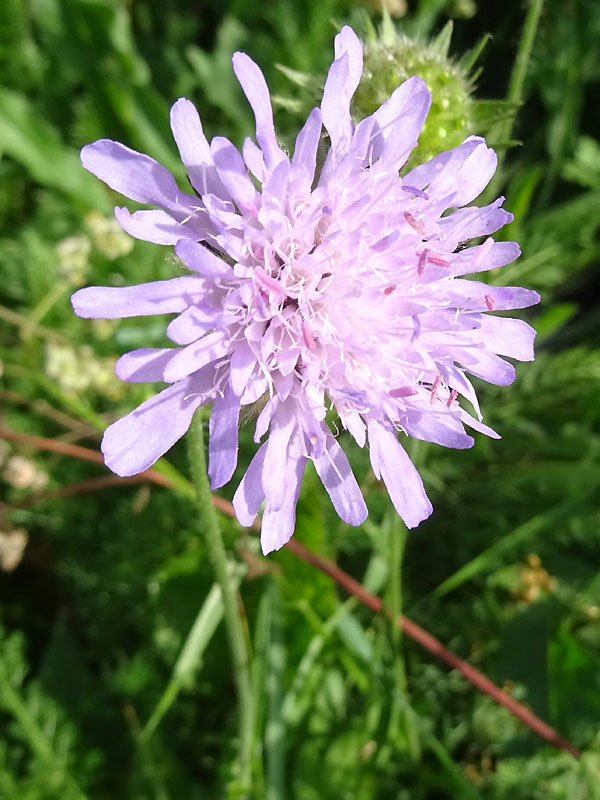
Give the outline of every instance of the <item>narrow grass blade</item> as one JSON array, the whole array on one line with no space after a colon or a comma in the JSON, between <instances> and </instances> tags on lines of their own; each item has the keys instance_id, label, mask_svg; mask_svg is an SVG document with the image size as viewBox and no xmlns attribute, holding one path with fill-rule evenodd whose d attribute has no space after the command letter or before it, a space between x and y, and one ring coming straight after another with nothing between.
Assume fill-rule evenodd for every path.
<instances>
[{"instance_id":1,"label":"narrow grass blade","mask_svg":"<svg viewBox=\"0 0 600 800\"><path fill-rule=\"evenodd\" d=\"M434 597L440 598L477 575L492 568L498 561L500 557L528 541L545 528L554 524L567 515L581 504L581 497L575 501L572 500L558 505L545 512L537 515L518 527L470 561L436 587L432 593Z\"/></svg>"},{"instance_id":2,"label":"narrow grass blade","mask_svg":"<svg viewBox=\"0 0 600 800\"><path fill-rule=\"evenodd\" d=\"M193 677L201 662L202 656L215 631L223 617L223 603L221 591L217 584L213 585L194 622L173 669L171 677L163 693L149 719L142 731L141 736L145 741L149 740L176 699L179 692Z\"/></svg>"}]
</instances>

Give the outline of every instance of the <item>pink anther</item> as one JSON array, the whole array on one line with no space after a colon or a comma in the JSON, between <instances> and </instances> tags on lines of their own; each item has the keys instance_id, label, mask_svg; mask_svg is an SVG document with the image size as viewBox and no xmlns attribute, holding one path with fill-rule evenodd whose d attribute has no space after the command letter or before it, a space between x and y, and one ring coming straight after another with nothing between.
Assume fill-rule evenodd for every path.
<instances>
[{"instance_id":1,"label":"pink anther","mask_svg":"<svg viewBox=\"0 0 600 800\"><path fill-rule=\"evenodd\" d=\"M487 294L486 294L484 299L487 307L489 311L493 311L496 307L496 303L494 299L491 295Z\"/></svg>"},{"instance_id":2,"label":"pink anther","mask_svg":"<svg viewBox=\"0 0 600 800\"><path fill-rule=\"evenodd\" d=\"M442 267L449 267L450 263L448 259L438 254L435 254L429 251L427 257L428 262L434 265Z\"/></svg>"},{"instance_id":3,"label":"pink anther","mask_svg":"<svg viewBox=\"0 0 600 800\"><path fill-rule=\"evenodd\" d=\"M418 267L418 274L421 275L423 274L428 255L428 251L426 248L419 254Z\"/></svg>"},{"instance_id":4,"label":"pink anther","mask_svg":"<svg viewBox=\"0 0 600 800\"><path fill-rule=\"evenodd\" d=\"M450 408L452 404L456 399L459 393L455 390L451 390L449 397L446 404L448 408Z\"/></svg>"},{"instance_id":5,"label":"pink anther","mask_svg":"<svg viewBox=\"0 0 600 800\"><path fill-rule=\"evenodd\" d=\"M437 392L441 382L441 378L438 374L435 379L432 385L430 395L430 404L434 404L437 394Z\"/></svg>"},{"instance_id":6,"label":"pink anther","mask_svg":"<svg viewBox=\"0 0 600 800\"><path fill-rule=\"evenodd\" d=\"M422 236L424 236L426 232L422 224L409 212L405 211L404 213L404 217L408 224L418 233Z\"/></svg>"}]
</instances>

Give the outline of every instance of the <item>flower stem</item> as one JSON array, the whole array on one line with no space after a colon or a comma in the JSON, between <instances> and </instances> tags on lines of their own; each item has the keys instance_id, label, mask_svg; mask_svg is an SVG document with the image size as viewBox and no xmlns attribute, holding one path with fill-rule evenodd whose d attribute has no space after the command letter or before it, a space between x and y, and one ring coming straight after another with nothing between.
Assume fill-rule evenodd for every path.
<instances>
[{"instance_id":1,"label":"flower stem","mask_svg":"<svg viewBox=\"0 0 600 800\"><path fill-rule=\"evenodd\" d=\"M233 664L239 706L240 771L239 776L243 791L249 792L251 784L252 745L254 724L254 705L249 666L249 656L246 644L241 616L236 595L235 582L228 569L227 556L221 535L216 512L211 500L211 494L206 467L202 412L197 412L192 421L188 435L188 449L192 478L196 491L196 496L199 528L204 535L217 582L221 589L226 627Z\"/></svg>"},{"instance_id":2,"label":"flower stem","mask_svg":"<svg viewBox=\"0 0 600 800\"><path fill-rule=\"evenodd\" d=\"M396 514L392 514L388 527L389 537L390 579L388 595L388 601L390 616L390 633L394 662L394 677L396 691L400 693L401 705L399 710L402 716L407 748L411 759L415 764L420 756L420 746L419 737L415 721L415 716L409 702L405 663L402 648L402 628L398 623L402 616L402 571L407 532L406 527Z\"/></svg>"},{"instance_id":3,"label":"flower stem","mask_svg":"<svg viewBox=\"0 0 600 800\"><path fill-rule=\"evenodd\" d=\"M407 687L404 662L401 647L401 629L397 624L397 620L402 616L402 566L406 536L406 530L399 518L394 515L389 523L389 553L390 563L389 606L391 617L390 631L391 641L395 659L395 669L397 686L405 694Z\"/></svg>"}]
</instances>

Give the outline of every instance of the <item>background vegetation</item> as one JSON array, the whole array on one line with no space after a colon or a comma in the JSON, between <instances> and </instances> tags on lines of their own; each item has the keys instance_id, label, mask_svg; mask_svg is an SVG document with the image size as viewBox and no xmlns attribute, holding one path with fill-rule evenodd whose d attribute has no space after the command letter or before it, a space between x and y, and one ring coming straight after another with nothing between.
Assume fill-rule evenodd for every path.
<instances>
[{"instance_id":1,"label":"background vegetation","mask_svg":"<svg viewBox=\"0 0 600 800\"><path fill-rule=\"evenodd\" d=\"M253 677L257 709L254 798L309 800L437 800L442 798L591 799L600 797L600 313L597 303L600 212L600 5L594 0L546 0L527 73L521 110L499 184L516 219L504 235L521 243L524 256L489 280L538 289L543 299L531 318L539 333L536 363L520 365L514 387L479 389L486 420L503 434L499 443L480 436L471 452L422 445L412 447L436 510L432 518L408 536L401 569L404 612L557 728L585 753L580 761L547 746L487 697L335 588L328 579L285 551L263 560L256 539L223 517L225 539L234 557L253 655ZM302 92L275 64L324 78L336 27L349 22L360 32L379 17L372 7L343 0L197 0L3 0L0 9L0 296L1 424L9 429L97 448L102 428L152 393L153 387L121 384L111 373L116 355L138 345L161 346L165 329L161 319L94 323L73 317L68 300L73 288L88 283L126 284L173 276L178 270L167 249L127 239L112 223L112 207L119 200L79 166L78 148L99 137L112 137L151 154L184 179L168 127L168 106L182 94L198 103L208 135L225 134L237 141L252 131L251 116L230 68L231 51L243 48L261 64L275 96L301 99ZM236 701L221 614L192 502L165 488L129 484L48 499L48 492L104 475L103 467L0 439L1 516L0 797L7 800L209 799L240 797L236 771ZM349 448L372 515L362 528L349 530L338 520L313 472L307 475L300 501L297 538L333 560L393 605L399 596L399 526L361 451ZM458 58L489 32L493 35L478 60L477 98L504 98L525 14L524 3L420 0L395 24L412 35L432 36L455 16L451 52ZM297 128L297 116L289 102L277 118L283 137ZM185 447L177 446L167 458L186 474ZM254 445L244 432L240 462L247 465Z\"/></svg>"}]
</instances>

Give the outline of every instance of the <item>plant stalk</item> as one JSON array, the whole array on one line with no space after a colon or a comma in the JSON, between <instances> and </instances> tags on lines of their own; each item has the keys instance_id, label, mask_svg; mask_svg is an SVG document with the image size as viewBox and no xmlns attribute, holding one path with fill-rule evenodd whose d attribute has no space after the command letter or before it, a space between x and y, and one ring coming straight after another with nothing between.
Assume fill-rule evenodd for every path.
<instances>
[{"instance_id":1,"label":"plant stalk","mask_svg":"<svg viewBox=\"0 0 600 800\"><path fill-rule=\"evenodd\" d=\"M397 686L405 693L407 688L405 670L401 647L401 628L395 623L402 615L402 567L406 535L406 530L399 518L393 517L389 525L390 577L388 602L391 616L390 631L392 646L395 658Z\"/></svg>"},{"instance_id":2,"label":"plant stalk","mask_svg":"<svg viewBox=\"0 0 600 800\"><path fill-rule=\"evenodd\" d=\"M240 771L239 776L243 791L249 792L251 787L252 746L254 723L254 705L249 665L249 658L241 616L236 595L235 580L228 567L228 559L221 535L216 512L212 502L205 457L202 412L196 412L191 424L188 435L188 450L193 484L195 485L198 516L198 525L205 539L217 582L221 589L226 627L231 654L238 697L239 723L239 749Z\"/></svg>"},{"instance_id":3,"label":"plant stalk","mask_svg":"<svg viewBox=\"0 0 600 800\"><path fill-rule=\"evenodd\" d=\"M398 516L393 514L388 525L389 537L390 579L388 595L388 601L390 617L390 634L394 660L394 673L396 690L400 692L401 700L401 711L408 750L412 761L416 763L420 755L420 747L419 738L414 719L414 713L409 703L405 663L402 648L402 627L397 623L402 617L402 571L407 532L406 528Z\"/></svg>"}]
</instances>

